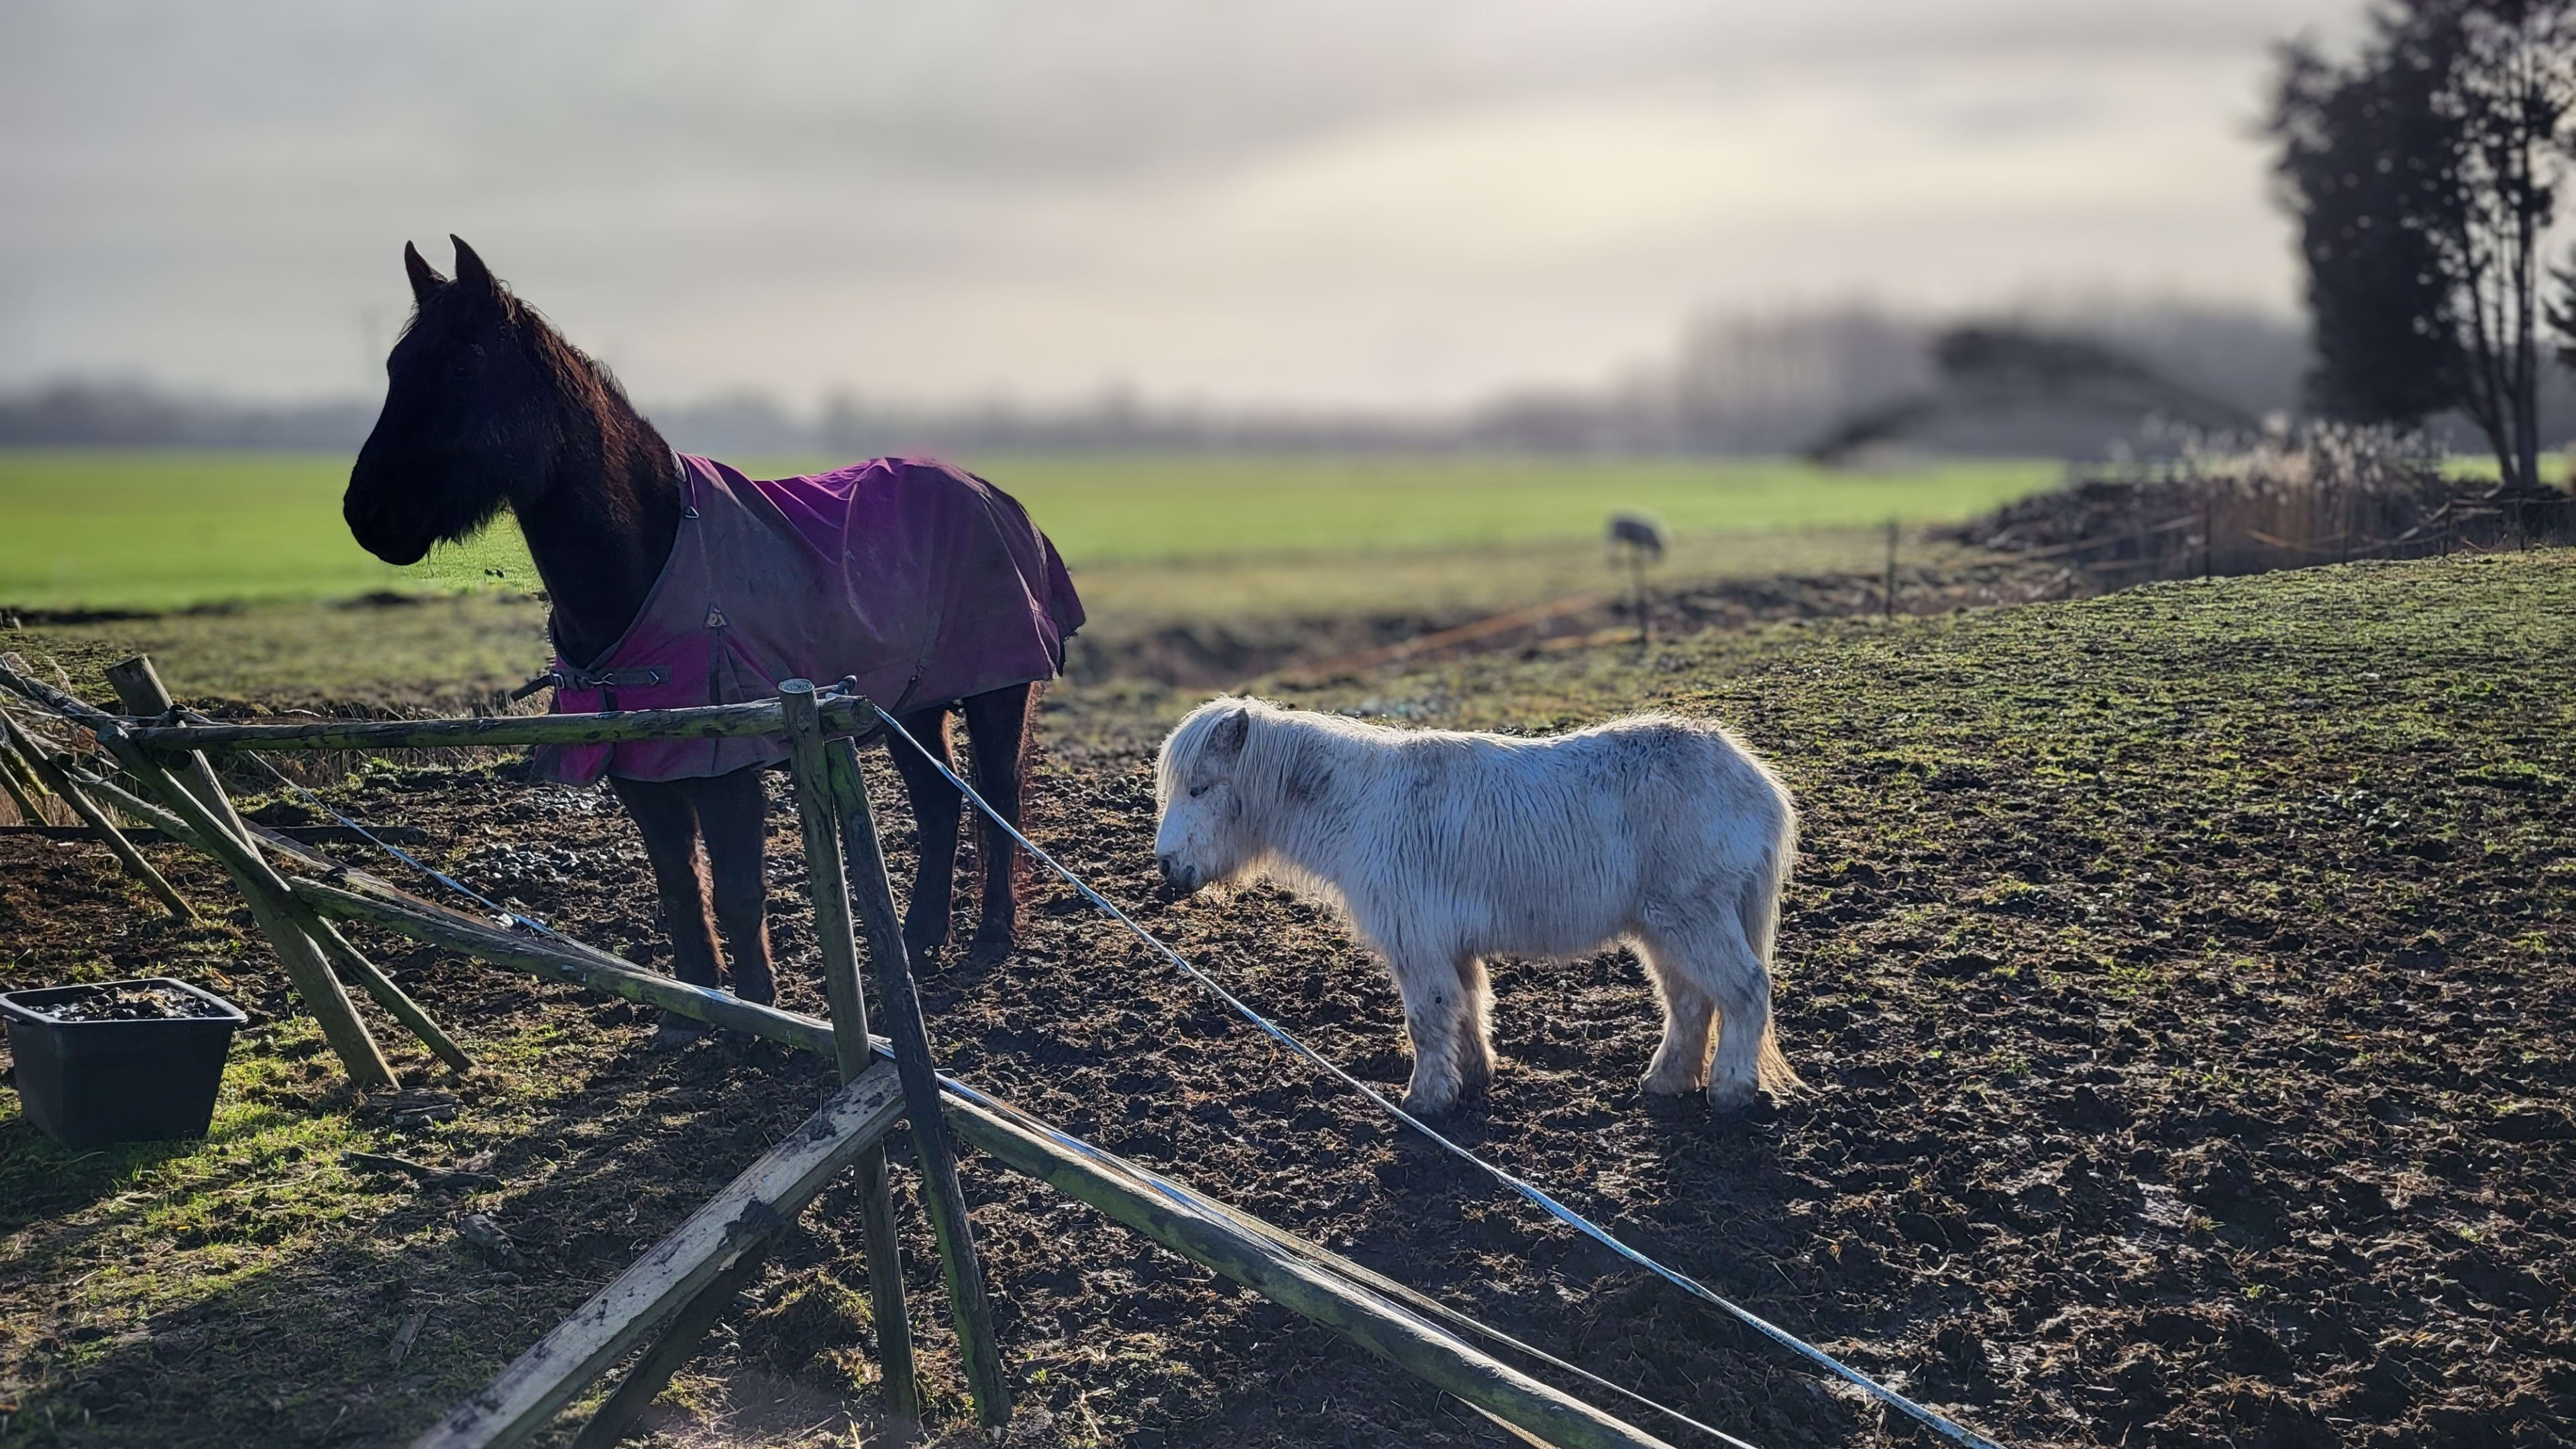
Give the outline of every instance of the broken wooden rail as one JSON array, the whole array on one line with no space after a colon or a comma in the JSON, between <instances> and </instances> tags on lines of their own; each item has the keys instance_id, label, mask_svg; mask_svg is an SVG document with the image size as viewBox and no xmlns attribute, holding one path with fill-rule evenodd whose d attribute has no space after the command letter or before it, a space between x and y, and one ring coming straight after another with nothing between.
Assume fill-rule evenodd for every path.
<instances>
[{"instance_id":1,"label":"broken wooden rail","mask_svg":"<svg viewBox=\"0 0 2576 1449\"><path fill-rule=\"evenodd\" d=\"M739 1260L765 1246L840 1170L880 1142L903 1117L905 1103L898 1075L891 1065L878 1065L843 1087L807 1122L737 1177L672 1233L415 1442L415 1449L480 1449L523 1442L641 1341L656 1323L697 1298Z\"/></svg>"},{"instance_id":2,"label":"broken wooden rail","mask_svg":"<svg viewBox=\"0 0 2576 1449\"><path fill-rule=\"evenodd\" d=\"M677 709L443 719L282 723L139 724L126 727L127 737L144 749L194 751L367 750L591 744L785 735L781 704L775 700ZM833 696L817 700L817 718L825 734L865 733L875 722L875 709L862 698Z\"/></svg>"}]
</instances>

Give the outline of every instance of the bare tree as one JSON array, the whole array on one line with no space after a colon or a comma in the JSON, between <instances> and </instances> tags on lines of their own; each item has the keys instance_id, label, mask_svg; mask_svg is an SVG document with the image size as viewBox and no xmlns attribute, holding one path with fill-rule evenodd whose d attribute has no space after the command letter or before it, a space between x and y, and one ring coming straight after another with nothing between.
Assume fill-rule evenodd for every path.
<instances>
[{"instance_id":1,"label":"bare tree","mask_svg":"<svg viewBox=\"0 0 2576 1449\"><path fill-rule=\"evenodd\" d=\"M2278 168L2283 199L2301 221L2317 356L2316 400L2325 411L2354 420L2411 422L2443 407L2457 407L2487 436L2508 486L2531 487L2538 480L2542 258L2566 153L2566 125L2576 105L2576 0L2400 0L2375 14L2370 34L2353 60L2337 65L2303 42L2286 48L2271 128L2282 146Z\"/></svg>"}]
</instances>

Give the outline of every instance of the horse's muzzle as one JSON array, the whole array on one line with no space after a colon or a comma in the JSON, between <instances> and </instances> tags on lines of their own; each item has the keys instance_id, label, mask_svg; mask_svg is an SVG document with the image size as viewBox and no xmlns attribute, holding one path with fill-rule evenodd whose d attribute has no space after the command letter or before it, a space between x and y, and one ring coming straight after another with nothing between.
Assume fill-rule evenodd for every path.
<instances>
[{"instance_id":1,"label":"horse's muzzle","mask_svg":"<svg viewBox=\"0 0 2576 1449\"><path fill-rule=\"evenodd\" d=\"M1195 870L1178 863L1175 856L1167 853L1157 855L1157 863L1164 881L1170 886L1183 893L1194 892L1200 884Z\"/></svg>"}]
</instances>

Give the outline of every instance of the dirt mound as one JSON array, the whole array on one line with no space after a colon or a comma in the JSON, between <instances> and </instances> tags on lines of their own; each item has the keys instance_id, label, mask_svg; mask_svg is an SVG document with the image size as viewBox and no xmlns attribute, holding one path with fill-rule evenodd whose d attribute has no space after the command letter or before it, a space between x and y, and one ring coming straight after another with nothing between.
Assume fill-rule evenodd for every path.
<instances>
[{"instance_id":1,"label":"dirt mound","mask_svg":"<svg viewBox=\"0 0 2576 1449\"><path fill-rule=\"evenodd\" d=\"M2576 538L2576 501L2555 488L2468 484L2447 474L2444 459L2415 440L2374 431L2325 428L2292 437L2269 437L2238 449L2194 449L2171 463L2079 468L2063 486L2015 502L1938 534L1953 541L2030 558L2049 558L2123 584L2210 574L2232 576L2367 558L2413 558L2560 543Z\"/></svg>"}]
</instances>

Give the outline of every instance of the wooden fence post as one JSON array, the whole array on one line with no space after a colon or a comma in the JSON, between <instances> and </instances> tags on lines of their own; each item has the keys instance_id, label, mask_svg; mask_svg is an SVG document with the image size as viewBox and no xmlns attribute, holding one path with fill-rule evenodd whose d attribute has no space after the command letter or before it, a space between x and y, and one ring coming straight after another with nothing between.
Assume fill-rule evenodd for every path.
<instances>
[{"instance_id":1,"label":"wooden fence post","mask_svg":"<svg viewBox=\"0 0 2576 1449\"><path fill-rule=\"evenodd\" d=\"M1891 622L1895 613L1899 536L1899 523L1892 517L1886 522L1886 557L1883 590L1883 618Z\"/></svg>"},{"instance_id":2,"label":"wooden fence post","mask_svg":"<svg viewBox=\"0 0 2576 1449\"><path fill-rule=\"evenodd\" d=\"M47 790L65 800L109 849L127 872L141 882L161 902L173 920L192 921L198 919L193 908L118 829L101 810L73 785L58 763L53 760L5 714L0 714L0 742L25 758Z\"/></svg>"},{"instance_id":3,"label":"wooden fence post","mask_svg":"<svg viewBox=\"0 0 2576 1449\"><path fill-rule=\"evenodd\" d=\"M1495 1360L1370 1283L1366 1270L1323 1253L1310 1260L1292 1249L1294 1237L1010 1111L952 1099L949 1109L958 1130L999 1161L1084 1203L1164 1246L1349 1339L1366 1350L1481 1409L1489 1410L1532 1437L1531 1442L1573 1449L1672 1449L1666 1442Z\"/></svg>"},{"instance_id":4,"label":"wooden fence post","mask_svg":"<svg viewBox=\"0 0 2576 1449\"><path fill-rule=\"evenodd\" d=\"M754 1282L768 1259L772 1236L752 1238L730 1265L676 1310L624 1379L575 1436L569 1449L610 1449L626 1437L628 1429L694 1355L700 1343L735 1296Z\"/></svg>"},{"instance_id":5,"label":"wooden fence post","mask_svg":"<svg viewBox=\"0 0 2576 1449\"><path fill-rule=\"evenodd\" d=\"M811 895L835 1040L835 1056L845 1084L873 1066L867 1005L858 972L858 958L834 790L812 682L789 679L778 690L791 753L790 766L805 842ZM873 1147L855 1163L871 1304L889 1408L908 1421L919 1419L920 1403L886 1158L882 1147Z\"/></svg>"},{"instance_id":6,"label":"wooden fence post","mask_svg":"<svg viewBox=\"0 0 2576 1449\"><path fill-rule=\"evenodd\" d=\"M849 739L834 739L825 750L857 908L879 984L887 1031L906 1092L912 1137L923 1168L925 1204L938 1241L965 1372L980 1421L989 1429L1007 1424L1011 1412L1009 1387L994 1334L987 1292L957 1174L952 1139L942 1108L937 1076L859 760Z\"/></svg>"}]
</instances>

